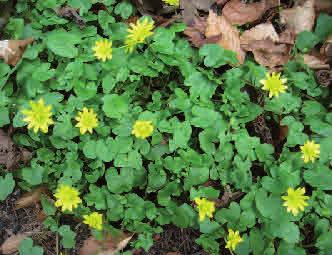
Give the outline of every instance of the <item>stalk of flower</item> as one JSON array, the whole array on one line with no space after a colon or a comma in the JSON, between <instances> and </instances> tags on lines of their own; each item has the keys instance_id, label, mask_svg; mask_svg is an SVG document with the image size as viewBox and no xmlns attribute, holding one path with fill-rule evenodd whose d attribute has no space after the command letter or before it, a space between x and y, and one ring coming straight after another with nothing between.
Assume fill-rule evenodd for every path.
<instances>
[{"instance_id":1,"label":"stalk of flower","mask_svg":"<svg viewBox=\"0 0 332 255\"><path fill-rule=\"evenodd\" d=\"M213 217L213 213L215 212L215 203L206 199L207 198L195 198L195 203L196 203L199 214L199 219L200 221L204 221L206 217L211 218Z\"/></svg>"},{"instance_id":2,"label":"stalk of flower","mask_svg":"<svg viewBox=\"0 0 332 255\"><path fill-rule=\"evenodd\" d=\"M286 196L282 196L282 199L285 200L284 204L283 204L286 208L287 206L287 212L291 212L294 216L297 216L300 211L304 211L304 208L309 204L305 201L309 199L309 197L304 195L305 193L305 188L303 187L304 188L299 188L295 190L292 188L288 188Z\"/></svg>"},{"instance_id":3,"label":"stalk of flower","mask_svg":"<svg viewBox=\"0 0 332 255\"><path fill-rule=\"evenodd\" d=\"M137 120L134 124L132 130L132 134L137 138L145 139L150 136L152 135L154 128L152 122L153 121L149 121Z\"/></svg>"},{"instance_id":4,"label":"stalk of flower","mask_svg":"<svg viewBox=\"0 0 332 255\"><path fill-rule=\"evenodd\" d=\"M315 143L314 141L308 141L302 146L300 146L300 147L302 154L302 158L304 161L304 163L308 163L309 161L314 162L318 157L319 159L320 151L320 145Z\"/></svg>"},{"instance_id":5,"label":"stalk of flower","mask_svg":"<svg viewBox=\"0 0 332 255\"><path fill-rule=\"evenodd\" d=\"M24 109L23 108L22 113L26 117L22 120L28 123L28 129L32 129L36 134L40 129L43 133L48 133L48 127L54 123L51 117L52 116L52 112L51 111L52 107L49 105L47 106L42 98L37 101L38 102L30 101L29 104L31 108L32 109Z\"/></svg>"},{"instance_id":6,"label":"stalk of flower","mask_svg":"<svg viewBox=\"0 0 332 255\"><path fill-rule=\"evenodd\" d=\"M231 250L229 251L235 251L235 250L239 243L243 241L239 233L239 231L235 231L231 229L228 229L228 235L226 244L226 248L229 249Z\"/></svg>"},{"instance_id":7,"label":"stalk of flower","mask_svg":"<svg viewBox=\"0 0 332 255\"><path fill-rule=\"evenodd\" d=\"M179 6L180 4L179 0L163 0L163 2L169 5L174 6Z\"/></svg>"},{"instance_id":8,"label":"stalk of flower","mask_svg":"<svg viewBox=\"0 0 332 255\"><path fill-rule=\"evenodd\" d=\"M54 195L56 199L55 206L57 207L61 207L62 212L66 211L70 211L70 213L74 209L78 207L78 205L82 203L82 201L79 196L80 195L78 190L72 187L67 185L61 184L57 189Z\"/></svg>"},{"instance_id":9,"label":"stalk of flower","mask_svg":"<svg viewBox=\"0 0 332 255\"><path fill-rule=\"evenodd\" d=\"M92 48L94 52L94 56L98 59L104 62L107 60L111 60L112 58L112 42L111 40L103 39L95 42L95 46Z\"/></svg>"},{"instance_id":10,"label":"stalk of flower","mask_svg":"<svg viewBox=\"0 0 332 255\"><path fill-rule=\"evenodd\" d=\"M280 73L277 73L273 72L272 74L266 73L266 79L261 80L260 83L264 85L263 86L262 89L268 91L269 93L269 97L272 98L273 96L278 97L280 93L285 93L285 92L287 88L286 84L287 80L286 78L282 78Z\"/></svg>"},{"instance_id":11,"label":"stalk of flower","mask_svg":"<svg viewBox=\"0 0 332 255\"><path fill-rule=\"evenodd\" d=\"M137 45L140 44L145 43L146 39L153 34L152 30L154 29L154 22L146 18L141 19L143 20L138 20L135 24L131 23L129 26L128 30L128 34L125 40L125 46L126 52L130 53L133 52Z\"/></svg>"},{"instance_id":12,"label":"stalk of flower","mask_svg":"<svg viewBox=\"0 0 332 255\"><path fill-rule=\"evenodd\" d=\"M98 127L98 122L97 115L95 114L93 109L87 109L85 106L82 111L81 113L80 111L75 119L79 122L76 125L76 127L80 128L80 132L82 135L88 132L91 134L92 134L94 128Z\"/></svg>"},{"instance_id":13,"label":"stalk of flower","mask_svg":"<svg viewBox=\"0 0 332 255\"><path fill-rule=\"evenodd\" d=\"M103 223L102 214L101 214L97 212L94 212L88 215L83 215L84 221L82 222L93 228L97 230L102 230L103 228Z\"/></svg>"}]
</instances>

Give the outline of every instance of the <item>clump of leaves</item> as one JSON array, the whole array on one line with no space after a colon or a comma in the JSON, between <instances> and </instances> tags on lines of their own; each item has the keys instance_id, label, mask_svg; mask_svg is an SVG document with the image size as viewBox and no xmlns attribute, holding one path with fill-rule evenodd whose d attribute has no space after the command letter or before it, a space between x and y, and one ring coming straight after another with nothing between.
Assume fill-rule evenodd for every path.
<instances>
[{"instance_id":1,"label":"clump of leaves","mask_svg":"<svg viewBox=\"0 0 332 255\"><path fill-rule=\"evenodd\" d=\"M0 201L13 191L15 184L28 191L44 184L54 193L61 184L69 187L76 204L71 210L58 211L52 200L43 198L42 205L46 216L45 227L59 234L63 248L74 247L76 234L70 226L61 224L61 215L67 214L83 221L84 216L97 212L103 215L103 228L91 230L96 239L120 230L137 234L131 246L148 250L153 244L153 235L162 231L164 225L171 224L181 228L193 228L202 233L196 242L212 254L218 254L226 246L236 254L283 254L290 251L297 255L306 254L306 247L313 246L319 254L328 254L332 240L330 220L332 213L332 194L331 149L332 120L330 100L331 90L318 86L312 71L300 61L290 61L284 66L282 88L272 97L262 89L268 70L248 60L238 67L236 54L213 44L208 44L196 51L180 34L186 27L182 24L174 24L167 28L159 27L129 54L123 46L127 36L128 25L124 21L136 11L128 1L103 0L102 9L96 1L22 1L16 3L16 17L12 17L5 32L15 39L34 38L34 43L28 47L14 71L5 63L0 62L0 117L0 127L7 128L9 124L16 128L13 141L33 152L31 163L12 174L1 170ZM41 100L47 108L48 127L38 132L26 128L27 122L23 109L30 109L29 102ZM328 33L323 23L330 20L327 15L320 18L313 35L300 34L295 46L300 50L314 46L317 40L308 40L307 36L323 39ZM261 116L270 124L275 144L266 144L248 128ZM103 63L94 56L93 46L103 38L111 39L112 49ZM64 5L76 8L85 25L81 30L73 20L58 16L57 10ZM308 140L320 145L312 161L304 163L302 147ZM218 206L228 185L232 192L241 192L242 196L234 201L222 202L228 206L222 208ZM43 252L28 239L20 249L22 254ZM282 76L275 75L270 88L277 87ZM199 207L194 203L199 198L211 202ZM306 230L309 225L314 227L314 235L308 238ZM55 205L72 202L61 195L62 202ZM85 112L93 122L82 120ZM294 199L290 190L301 193ZM39 109L34 116L42 116L43 109ZM80 131L83 125L88 132Z\"/></svg>"}]
</instances>

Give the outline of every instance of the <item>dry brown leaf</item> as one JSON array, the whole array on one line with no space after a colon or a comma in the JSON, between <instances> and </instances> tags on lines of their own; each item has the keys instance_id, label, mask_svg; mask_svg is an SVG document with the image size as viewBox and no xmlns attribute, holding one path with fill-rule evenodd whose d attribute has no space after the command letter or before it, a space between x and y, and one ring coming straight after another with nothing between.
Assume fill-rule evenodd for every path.
<instances>
[{"instance_id":1,"label":"dry brown leaf","mask_svg":"<svg viewBox=\"0 0 332 255\"><path fill-rule=\"evenodd\" d=\"M330 68L329 63L328 65L324 59L321 59L313 55L305 54L303 55L304 63L307 65L312 69L316 70L321 69L328 69Z\"/></svg>"},{"instance_id":2,"label":"dry brown leaf","mask_svg":"<svg viewBox=\"0 0 332 255\"><path fill-rule=\"evenodd\" d=\"M283 43L287 44L294 45L295 40L296 36L293 30L289 29L285 29L279 36L279 43Z\"/></svg>"},{"instance_id":3,"label":"dry brown leaf","mask_svg":"<svg viewBox=\"0 0 332 255\"><path fill-rule=\"evenodd\" d=\"M303 31L312 31L315 21L315 19L314 0L307 0L302 6L298 6L291 8L282 10L280 13L280 18L282 23L287 25L288 28L291 29L297 34Z\"/></svg>"},{"instance_id":4,"label":"dry brown leaf","mask_svg":"<svg viewBox=\"0 0 332 255\"><path fill-rule=\"evenodd\" d=\"M181 255L181 253L177 252L169 252L164 255Z\"/></svg>"},{"instance_id":5,"label":"dry brown leaf","mask_svg":"<svg viewBox=\"0 0 332 255\"><path fill-rule=\"evenodd\" d=\"M276 52L266 52L259 50L258 50L253 51L253 52L255 60L260 64L270 68L274 68L274 67L283 65L287 63L290 58L290 55Z\"/></svg>"},{"instance_id":6,"label":"dry brown leaf","mask_svg":"<svg viewBox=\"0 0 332 255\"><path fill-rule=\"evenodd\" d=\"M327 87L331 85L332 85L332 70L319 70L317 71L316 72L316 78L319 84L323 87Z\"/></svg>"},{"instance_id":7,"label":"dry brown leaf","mask_svg":"<svg viewBox=\"0 0 332 255\"><path fill-rule=\"evenodd\" d=\"M85 22L79 14L79 9L67 6L63 6L63 7L56 9L56 12L58 16L66 18L70 20L73 20L82 30L85 26Z\"/></svg>"},{"instance_id":8,"label":"dry brown leaf","mask_svg":"<svg viewBox=\"0 0 332 255\"><path fill-rule=\"evenodd\" d=\"M315 0L315 9L317 13L320 12L325 12L332 13L332 1L330 0Z\"/></svg>"},{"instance_id":9,"label":"dry brown leaf","mask_svg":"<svg viewBox=\"0 0 332 255\"><path fill-rule=\"evenodd\" d=\"M240 0L230 0L224 7L222 11L222 15L226 17L232 25L243 25L247 23L253 22L257 20L262 17L266 10L278 6L279 3L278 0L263 0L259 2L251 3L247 4Z\"/></svg>"},{"instance_id":10,"label":"dry brown leaf","mask_svg":"<svg viewBox=\"0 0 332 255\"><path fill-rule=\"evenodd\" d=\"M215 3L216 3L217 0L188 0L191 1L193 5L196 9L205 11L209 11L210 7Z\"/></svg>"},{"instance_id":11,"label":"dry brown leaf","mask_svg":"<svg viewBox=\"0 0 332 255\"><path fill-rule=\"evenodd\" d=\"M183 21L184 23L190 26L193 26L195 21L196 17L198 17L198 13L197 10L193 4L190 0L180 0L180 8L182 9L182 13Z\"/></svg>"},{"instance_id":12,"label":"dry brown leaf","mask_svg":"<svg viewBox=\"0 0 332 255\"><path fill-rule=\"evenodd\" d=\"M23 148L19 148L13 143L11 139L5 132L0 129L0 164L1 164L5 165L7 170L14 170L18 168L19 166L19 162L23 161L25 164L28 163L31 157L31 153L25 149Z\"/></svg>"},{"instance_id":13,"label":"dry brown leaf","mask_svg":"<svg viewBox=\"0 0 332 255\"><path fill-rule=\"evenodd\" d=\"M210 10L207 21L207 25L205 33L206 37L209 38L221 35L221 39L216 43L227 50L231 50L237 53L237 57L240 64L244 63L245 57L245 53L242 49L240 43L240 35L238 29L232 26L229 22L226 17L222 16L218 16L217 14Z\"/></svg>"},{"instance_id":14,"label":"dry brown leaf","mask_svg":"<svg viewBox=\"0 0 332 255\"><path fill-rule=\"evenodd\" d=\"M248 30L244 31L240 38L241 42L241 45L249 44L249 42L254 40L256 41L269 39L273 42L279 42L280 39L273 25L270 22L266 23L260 24Z\"/></svg>"},{"instance_id":15,"label":"dry brown leaf","mask_svg":"<svg viewBox=\"0 0 332 255\"><path fill-rule=\"evenodd\" d=\"M0 251L3 253L1 254L7 255L11 254L17 251L21 242L29 235L25 234L15 234L17 235L13 235L6 240L5 241L2 245L1 244Z\"/></svg>"},{"instance_id":16,"label":"dry brown leaf","mask_svg":"<svg viewBox=\"0 0 332 255\"><path fill-rule=\"evenodd\" d=\"M132 239L133 235L127 235L123 234L117 237L112 237L110 236L101 241L97 240L93 237L92 236L85 240L83 246L80 250L80 255L114 255L125 248L128 244L131 239Z\"/></svg>"},{"instance_id":17,"label":"dry brown leaf","mask_svg":"<svg viewBox=\"0 0 332 255\"><path fill-rule=\"evenodd\" d=\"M6 40L0 41L0 58L4 59L5 62L10 65L14 66L18 63L22 56L24 52L26 47L34 41L34 39L30 38L31 39L21 40Z\"/></svg>"},{"instance_id":18,"label":"dry brown leaf","mask_svg":"<svg viewBox=\"0 0 332 255\"><path fill-rule=\"evenodd\" d=\"M20 198L16 200L15 205L15 209L17 209L29 207L35 205L40 202L41 196L41 195L46 193L46 188L44 187L40 187L31 192L29 192L25 194Z\"/></svg>"}]
</instances>

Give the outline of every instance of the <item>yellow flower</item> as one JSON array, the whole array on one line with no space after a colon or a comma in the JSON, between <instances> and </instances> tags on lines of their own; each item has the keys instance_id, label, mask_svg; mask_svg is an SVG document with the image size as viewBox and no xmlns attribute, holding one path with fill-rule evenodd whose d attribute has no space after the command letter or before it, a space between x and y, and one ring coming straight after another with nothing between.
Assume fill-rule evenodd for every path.
<instances>
[{"instance_id":1,"label":"yellow flower","mask_svg":"<svg viewBox=\"0 0 332 255\"><path fill-rule=\"evenodd\" d=\"M65 210L71 211L76 208L77 208L78 204L82 203L82 200L80 199L78 190L70 186L66 185L60 185L57 189L55 194L54 195L55 198L57 198L55 205L57 207L62 207L62 212L67 211Z\"/></svg>"},{"instance_id":2,"label":"yellow flower","mask_svg":"<svg viewBox=\"0 0 332 255\"><path fill-rule=\"evenodd\" d=\"M295 217L299 212L300 211L304 211L304 208L309 204L305 201L309 199L309 197L308 196L304 196L305 192L305 188L299 188L295 190L292 188L288 188L287 192L287 196L282 196L282 199L285 200L284 204L283 204L286 208L287 206L287 211L292 213Z\"/></svg>"},{"instance_id":3,"label":"yellow flower","mask_svg":"<svg viewBox=\"0 0 332 255\"><path fill-rule=\"evenodd\" d=\"M92 134L94 128L98 127L98 121L97 116L92 108L89 110L85 107L84 107L82 112L79 112L76 118L75 118L78 122L76 126L76 127L80 128L80 132L81 134L85 134L87 131Z\"/></svg>"},{"instance_id":4,"label":"yellow flower","mask_svg":"<svg viewBox=\"0 0 332 255\"><path fill-rule=\"evenodd\" d=\"M46 106L43 99L39 99L39 101L37 102L31 101L29 102L31 109L32 110L24 109L22 110L22 114L26 116L23 120L28 123L28 129L33 129L34 132L37 133L39 129L44 133L48 133L48 127L52 124L54 123L51 117L52 116L52 112L51 111L52 107L50 105Z\"/></svg>"},{"instance_id":5,"label":"yellow flower","mask_svg":"<svg viewBox=\"0 0 332 255\"><path fill-rule=\"evenodd\" d=\"M282 78L280 73L277 73L277 74L273 72L271 76L268 72L266 75L266 79L260 81L261 84L263 84L263 90L269 91L269 97L271 98L274 96L279 97L280 92L281 93L284 93L287 88L287 86L284 86L288 79Z\"/></svg>"},{"instance_id":6,"label":"yellow flower","mask_svg":"<svg viewBox=\"0 0 332 255\"><path fill-rule=\"evenodd\" d=\"M308 141L302 146L300 146L300 148L302 152L302 157L305 163L308 163L309 161L313 162L319 157L320 153L320 145L315 143L314 141Z\"/></svg>"},{"instance_id":7,"label":"yellow flower","mask_svg":"<svg viewBox=\"0 0 332 255\"><path fill-rule=\"evenodd\" d=\"M205 198L195 198L195 202L197 205L197 206L199 213L199 220L202 221L207 217L212 218L215 211L215 203L211 201L209 201Z\"/></svg>"},{"instance_id":8,"label":"yellow flower","mask_svg":"<svg viewBox=\"0 0 332 255\"><path fill-rule=\"evenodd\" d=\"M104 63L107 59L110 60L112 59L112 41L105 39L100 40L95 42L95 46L93 47L94 55L97 59L102 60Z\"/></svg>"},{"instance_id":9,"label":"yellow flower","mask_svg":"<svg viewBox=\"0 0 332 255\"><path fill-rule=\"evenodd\" d=\"M163 0L163 2L165 2L167 4L174 6L179 6L180 4L179 5L179 0Z\"/></svg>"},{"instance_id":10,"label":"yellow flower","mask_svg":"<svg viewBox=\"0 0 332 255\"><path fill-rule=\"evenodd\" d=\"M152 135L154 128L152 122L153 121L142 121L138 120L134 123L132 131L132 134L136 136L135 137L144 139Z\"/></svg>"},{"instance_id":11,"label":"yellow flower","mask_svg":"<svg viewBox=\"0 0 332 255\"><path fill-rule=\"evenodd\" d=\"M235 251L236 248L239 243L243 241L239 233L239 231L233 231L231 228L230 230L229 228L228 233L229 231L226 245L226 249L227 248L231 250Z\"/></svg>"},{"instance_id":12,"label":"yellow flower","mask_svg":"<svg viewBox=\"0 0 332 255\"><path fill-rule=\"evenodd\" d=\"M88 225L92 228L99 230L102 230L103 226L102 227L103 222L102 218L102 214L101 214L97 212L94 212L89 215L85 215L83 216L84 220L84 223Z\"/></svg>"},{"instance_id":13,"label":"yellow flower","mask_svg":"<svg viewBox=\"0 0 332 255\"><path fill-rule=\"evenodd\" d=\"M147 37L151 36L153 33L152 31L154 27L154 22L150 21L146 18L142 19L144 20L138 20L135 24L131 23L129 28L128 29L128 34L125 41L125 47L127 52L132 53L135 48L137 44L144 43Z\"/></svg>"}]
</instances>

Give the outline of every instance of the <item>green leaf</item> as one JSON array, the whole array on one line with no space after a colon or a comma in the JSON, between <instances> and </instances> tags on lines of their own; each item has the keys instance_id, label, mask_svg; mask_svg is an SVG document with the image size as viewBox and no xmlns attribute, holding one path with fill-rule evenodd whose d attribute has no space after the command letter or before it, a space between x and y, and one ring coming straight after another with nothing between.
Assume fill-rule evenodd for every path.
<instances>
[{"instance_id":1,"label":"green leaf","mask_svg":"<svg viewBox=\"0 0 332 255\"><path fill-rule=\"evenodd\" d=\"M105 95L103 98L103 102L104 102L103 106L103 110L107 116L111 118L120 119L128 112L129 108L129 103L127 98L123 95L112 94L110 95Z\"/></svg>"},{"instance_id":2,"label":"green leaf","mask_svg":"<svg viewBox=\"0 0 332 255\"><path fill-rule=\"evenodd\" d=\"M188 175L185 179L184 182L184 188L185 190L189 190L191 187L195 185L202 184L208 180L209 176L209 169L205 167L199 168L190 167Z\"/></svg>"},{"instance_id":3,"label":"green leaf","mask_svg":"<svg viewBox=\"0 0 332 255\"><path fill-rule=\"evenodd\" d=\"M218 230L221 226L217 222L208 220L209 219L207 219L202 222L200 222L200 232L206 234L212 233Z\"/></svg>"},{"instance_id":4,"label":"green leaf","mask_svg":"<svg viewBox=\"0 0 332 255\"><path fill-rule=\"evenodd\" d=\"M271 235L283 239L285 242L293 244L298 243L300 239L300 232L298 226L294 223L289 221L282 218L278 218L280 219L267 223L265 227L266 227L266 231ZM269 204L272 205L272 203Z\"/></svg>"},{"instance_id":5,"label":"green leaf","mask_svg":"<svg viewBox=\"0 0 332 255\"><path fill-rule=\"evenodd\" d=\"M37 185L42 183L45 169L43 167L36 165L38 166L27 168L23 168L22 171L22 175L23 179L31 185Z\"/></svg>"},{"instance_id":6,"label":"green leaf","mask_svg":"<svg viewBox=\"0 0 332 255\"><path fill-rule=\"evenodd\" d=\"M195 72L190 75L184 82L186 86L190 87L190 97L193 99L197 99L198 97L203 101L207 101L211 98L215 91L217 86L214 82L212 82L203 74L199 72Z\"/></svg>"},{"instance_id":7,"label":"green leaf","mask_svg":"<svg viewBox=\"0 0 332 255\"><path fill-rule=\"evenodd\" d=\"M91 7L92 5L92 1L88 0L68 0L68 4L72 7L76 8L80 10L80 15L81 15L88 12L88 11Z\"/></svg>"},{"instance_id":8,"label":"green leaf","mask_svg":"<svg viewBox=\"0 0 332 255\"><path fill-rule=\"evenodd\" d=\"M194 126L198 127L205 128L209 127L214 126L220 115L215 111L211 109L201 107L197 106L193 106L192 109L193 118L191 120L191 124Z\"/></svg>"},{"instance_id":9,"label":"green leaf","mask_svg":"<svg viewBox=\"0 0 332 255\"><path fill-rule=\"evenodd\" d=\"M332 25L331 27L332 21L332 17L324 13L321 13L318 17L316 23L316 25L314 33L323 41L330 35L332 34Z\"/></svg>"},{"instance_id":10,"label":"green leaf","mask_svg":"<svg viewBox=\"0 0 332 255\"><path fill-rule=\"evenodd\" d=\"M238 203L232 202L227 210L227 208L224 208L216 212L215 217L216 220L222 224L227 223L225 222L234 224L237 223L240 218L241 209Z\"/></svg>"},{"instance_id":11,"label":"green leaf","mask_svg":"<svg viewBox=\"0 0 332 255\"><path fill-rule=\"evenodd\" d=\"M81 42L81 38L78 34L68 32L62 29L58 29L52 31L45 34L45 41L48 48L54 53L59 56L69 58L73 58L77 56L78 54L78 49L74 46Z\"/></svg>"},{"instance_id":12,"label":"green leaf","mask_svg":"<svg viewBox=\"0 0 332 255\"><path fill-rule=\"evenodd\" d=\"M12 193L15 187L15 182L11 173L9 173L4 176L6 177L1 177L0 175L0 188L1 186L0 193L0 201L2 201L6 199L8 195Z\"/></svg>"},{"instance_id":13,"label":"green leaf","mask_svg":"<svg viewBox=\"0 0 332 255\"><path fill-rule=\"evenodd\" d=\"M41 203L43 208L43 212L48 216L50 216L55 215L56 209L53 202L52 201L51 202L49 198L44 195L42 195L41 198Z\"/></svg>"},{"instance_id":14,"label":"green leaf","mask_svg":"<svg viewBox=\"0 0 332 255\"><path fill-rule=\"evenodd\" d=\"M176 122L174 126L173 137L173 138L169 140L169 145L170 151L173 151L179 148L185 148L188 146L187 144L191 136L192 130L190 123L187 121L183 122Z\"/></svg>"},{"instance_id":15,"label":"green leaf","mask_svg":"<svg viewBox=\"0 0 332 255\"><path fill-rule=\"evenodd\" d=\"M205 44L204 46L200 48L199 52L199 56L204 57L204 65L208 67L218 68L219 67L228 64L236 65L238 62L235 52L227 50L224 49L217 44Z\"/></svg>"},{"instance_id":16,"label":"green leaf","mask_svg":"<svg viewBox=\"0 0 332 255\"><path fill-rule=\"evenodd\" d=\"M304 180L312 186L318 188L322 190L332 190L332 173L331 169L330 169L324 165L317 165L316 167L311 169L304 172Z\"/></svg>"},{"instance_id":17,"label":"green leaf","mask_svg":"<svg viewBox=\"0 0 332 255\"><path fill-rule=\"evenodd\" d=\"M304 31L297 35L295 44L298 49L305 53L312 49L320 40L320 38L313 33L308 31Z\"/></svg>"},{"instance_id":18,"label":"green leaf","mask_svg":"<svg viewBox=\"0 0 332 255\"><path fill-rule=\"evenodd\" d=\"M268 196L265 190L261 189L256 192L255 200L257 209L264 217L272 219L277 219L282 211L282 202L279 196Z\"/></svg>"},{"instance_id":19,"label":"green leaf","mask_svg":"<svg viewBox=\"0 0 332 255\"><path fill-rule=\"evenodd\" d=\"M42 247L38 246L33 246L33 241L31 238L27 238L20 242L18 250L20 255L43 255L44 253L44 251Z\"/></svg>"},{"instance_id":20,"label":"green leaf","mask_svg":"<svg viewBox=\"0 0 332 255\"><path fill-rule=\"evenodd\" d=\"M60 235L62 238L61 243L62 241L62 244L65 249L72 248L75 246L75 240L76 234L69 228L71 227L67 225L63 225L57 230Z\"/></svg>"},{"instance_id":21,"label":"green leaf","mask_svg":"<svg viewBox=\"0 0 332 255\"><path fill-rule=\"evenodd\" d=\"M134 176L133 171L135 170L128 168L123 168L120 170L120 174L118 174L118 172L115 168L111 168L106 171L106 172L105 176L107 184L108 189L113 193L119 194L125 192L127 192L131 190L133 186Z\"/></svg>"},{"instance_id":22,"label":"green leaf","mask_svg":"<svg viewBox=\"0 0 332 255\"><path fill-rule=\"evenodd\" d=\"M9 115L9 111L7 107L1 107L0 105L0 127L2 127L10 123Z\"/></svg>"},{"instance_id":23,"label":"green leaf","mask_svg":"<svg viewBox=\"0 0 332 255\"><path fill-rule=\"evenodd\" d=\"M128 1L124 1L116 5L115 10L114 8L114 13L121 16L124 19L128 19L132 14L134 10L134 9L131 3L127 2Z\"/></svg>"},{"instance_id":24,"label":"green leaf","mask_svg":"<svg viewBox=\"0 0 332 255\"><path fill-rule=\"evenodd\" d=\"M318 237L318 238L315 245L322 253L320 254L329 254L329 253L332 249L332 231L330 231L325 233L324 233Z\"/></svg>"}]
</instances>

